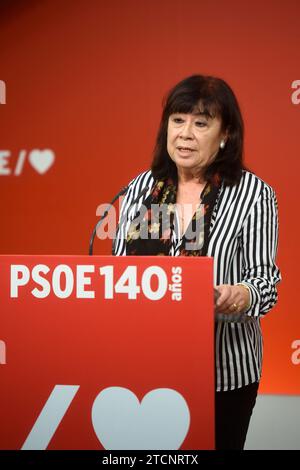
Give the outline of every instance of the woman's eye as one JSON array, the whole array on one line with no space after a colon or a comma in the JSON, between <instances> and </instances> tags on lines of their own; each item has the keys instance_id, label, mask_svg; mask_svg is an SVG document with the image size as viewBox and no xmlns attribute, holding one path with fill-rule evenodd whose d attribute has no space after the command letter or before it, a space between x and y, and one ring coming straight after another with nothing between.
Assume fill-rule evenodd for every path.
<instances>
[{"instance_id":1,"label":"woman's eye","mask_svg":"<svg viewBox=\"0 0 300 470\"><path fill-rule=\"evenodd\" d=\"M180 123L183 122L182 118L175 118L172 120L176 123Z\"/></svg>"},{"instance_id":2,"label":"woman's eye","mask_svg":"<svg viewBox=\"0 0 300 470\"><path fill-rule=\"evenodd\" d=\"M196 125L199 127L204 127L208 124L205 122L196 122Z\"/></svg>"}]
</instances>

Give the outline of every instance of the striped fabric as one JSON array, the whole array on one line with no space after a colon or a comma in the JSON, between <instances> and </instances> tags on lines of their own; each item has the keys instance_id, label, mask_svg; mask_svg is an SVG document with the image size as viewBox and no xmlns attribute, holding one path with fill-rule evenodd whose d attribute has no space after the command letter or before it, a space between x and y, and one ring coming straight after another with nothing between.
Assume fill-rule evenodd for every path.
<instances>
[{"instance_id":1,"label":"striped fabric","mask_svg":"<svg viewBox=\"0 0 300 470\"><path fill-rule=\"evenodd\" d=\"M208 250L207 255L214 258L214 285L243 283L250 287L251 295L251 305L243 317L245 321L231 321L230 317L222 316L228 320L216 320L216 340L216 391L232 390L259 381L261 373L263 345L260 320L275 304L277 300L276 284L281 280L280 272L275 263L278 239L278 227L277 200L273 189L254 174L244 170L239 184L232 187L221 185L211 220ZM126 234L129 226L142 203L149 195L154 182L151 171L146 171L131 181L121 207L120 221L112 254L119 256L126 256ZM179 225L177 220L173 234L170 256L178 256L180 243ZM148 187L147 191L139 198L141 191Z\"/></svg>"}]
</instances>

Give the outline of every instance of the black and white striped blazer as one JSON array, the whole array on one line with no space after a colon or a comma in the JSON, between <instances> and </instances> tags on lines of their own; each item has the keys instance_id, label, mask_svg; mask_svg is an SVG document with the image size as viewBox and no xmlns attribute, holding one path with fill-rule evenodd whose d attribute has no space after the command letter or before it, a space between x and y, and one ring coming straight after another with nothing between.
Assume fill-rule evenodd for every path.
<instances>
[{"instance_id":1,"label":"black and white striped blazer","mask_svg":"<svg viewBox=\"0 0 300 470\"><path fill-rule=\"evenodd\" d=\"M215 353L216 363L216 391L232 390L259 381L261 374L263 345L260 320L277 302L276 284L281 280L280 272L275 262L278 240L278 224L277 201L274 191L269 185L252 173L244 170L240 183L232 187L221 185L211 219L207 256L214 257L214 285L244 283L251 289L251 304L244 317L248 321L216 321L216 349ZM151 171L145 171L132 180L121 207L120 221L112 253L120 257L126 255L126 237L128 229L142 203L150 194L154 181ZM170 257L179 255L180 237L177 223L175 224ZM149 189L133 204L145 187Z\"/></svg>"}]
</instances>

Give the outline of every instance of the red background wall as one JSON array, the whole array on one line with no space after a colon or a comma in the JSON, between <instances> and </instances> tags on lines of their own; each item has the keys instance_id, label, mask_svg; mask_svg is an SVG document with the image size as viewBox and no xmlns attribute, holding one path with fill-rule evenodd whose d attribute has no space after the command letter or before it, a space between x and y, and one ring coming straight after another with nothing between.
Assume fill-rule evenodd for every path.
<instances>
[{"instance_id":1,"label":"red background wall","mask_svg":"<svg viewBox=\"0 0 300 470\"><path fill-rule=\"evenodd\" d=\"M292 89L292 83L299 78L300 3L294 0L240 1L234 0L207 2L196 0L164 0L148 2L137 0L116 0L112 3L98 0L42 0L0 2L0 79L6 82L6 105L0 105L0 149L10 151L7 167L10 174L0 174L1 208L0 251L4 254L87 254L90 233L97 219L95 210L99 204L109 201L117 191L139 172L148 168L160 117L162 97L171 86L184 77L196 73L210 74L224 78L233 88L241 105L246 127L245 155L246 165L275 188L279 200L280 234L278 262L282 271L283 281L279 287L279 304L263 321L265 344L264 372L261 391L272 393L300 393L300 356L291 344L300 337L299 307L295 294L298 283L298 221L296 204L298 200L299 144L300 82ZM28 154L35 149L51 149L55 155L54 164L43 174L39 174L29 161ZM95 252L102 255L110 252L110 241L95 240ZM21 149L27 151L21 175L14 174Z\"/></svg>"}]
</instances>

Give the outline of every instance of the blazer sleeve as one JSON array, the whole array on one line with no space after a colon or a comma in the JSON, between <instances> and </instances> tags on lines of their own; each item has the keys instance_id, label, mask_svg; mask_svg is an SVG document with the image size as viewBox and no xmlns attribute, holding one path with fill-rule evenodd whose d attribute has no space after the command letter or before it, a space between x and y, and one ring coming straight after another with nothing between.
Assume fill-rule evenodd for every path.
<instances>
[{"instance_id":1,"label":"blazer sleeve","mask_svg":"<svg viewBox=\"0 0 300 470\"><path fill-rule=\"evenodd\" d=\"M154 181L151 170L147 170L130 181L128 185L128 190L121 204L119 221L116 232L115 238L112 245L112 255L119 256L126 256L126 242L127 230L131 220L133 219L135 214L142 204L143 200L149 195ZM147 191L144 197L139 197L139 194L147 187Z\"/></svg>"},{"instance_id":2,"label":"blazer sleeve","mask_svg":"<svg viewBox=\"0 0 300 470\"><path fill-rule=\"evenodd\" d=\"M125 196L122 201L120 211L120 216L119 221L117 227L115 238L112 245L112 255L117 256L126 256L126 242L125 238L126 234L126 226L129 208L131 203L133 199L133 186L131 181L128 186L129 186L128 190Z\"/></svg>"},{"instance_id":3,"label":"blazer sleeve","mask_svg":"<svg viewBox=\"0 0 300 470\"><path fill-rule=\"evenodd\" d=\"M274 191L269 185L264 185L258 198L247 217L243 226L242 233L242 246L243 264L242 283L247 285L250 289L251 296L249 309L244 313L249 316L258 317L267 313L276 304L278 297L276 285L281 279L280 271L275 261L277 252L278 242L278 206L276 196Z\"/></svg>"}]
</instances>

